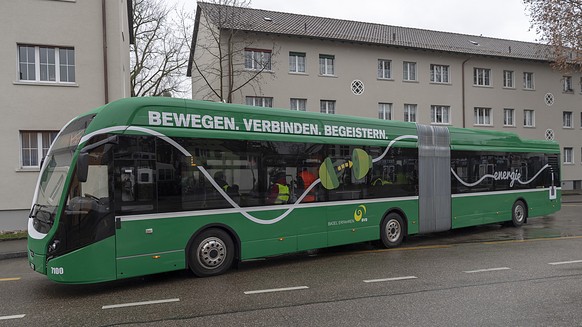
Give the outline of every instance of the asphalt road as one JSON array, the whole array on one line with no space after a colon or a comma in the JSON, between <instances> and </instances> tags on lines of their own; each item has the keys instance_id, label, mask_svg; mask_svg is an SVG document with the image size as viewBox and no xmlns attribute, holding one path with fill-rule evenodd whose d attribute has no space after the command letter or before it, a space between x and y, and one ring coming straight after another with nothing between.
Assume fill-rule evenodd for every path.
<instances>
[{"instance_id":1,"label":"asphalt road","mask_svg":"<svg viewBox=\"0 0 582 327\"><path fill-rule=\"evenodd\" d=\"M564 204L563 210L552 216L530 220L529 224L520 229L491 225L408 239L404 247L393 250L378 250L365 243L322 251L316 255L300 254L243 263L240 267L222 276L203 279L193 277L189 272L182 271L95 285L62 285L53 283L28 268L24 258L0 261L0 326L104 326L108 325L137 326L460 326L571 326L582 325L582 203Z\"/></svg>"}]
</instances>

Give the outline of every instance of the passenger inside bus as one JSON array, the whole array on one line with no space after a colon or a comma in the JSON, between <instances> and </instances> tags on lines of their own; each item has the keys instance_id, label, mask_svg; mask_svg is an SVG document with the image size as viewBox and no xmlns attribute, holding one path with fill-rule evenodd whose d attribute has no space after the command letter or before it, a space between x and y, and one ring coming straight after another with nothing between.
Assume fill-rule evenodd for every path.
<instances>
[{"instance_id":1,"label":"passenger inside bus","mask_svg":"<svg viewBox=\"0 0 582 327\"><path fill-rule=\"evenodd\" d=\"M307 168L301 168L297 175L297 197L302 196L305 191L315 182L316 178L314 174L310 172ZM302 201L303 202L312 202L316 201L316 193L312 188Z\"/></svg>"},{"instance_id":2,"label":"passenger inside bus","mask_svg":"<svg viewBox=\"0 0 582 327\"><path fill-rule=\"evenodd\" d=\"M270 204L287 204L290 198L290 188L288 184L287 184L285 172L278 172L273 175L272 181L272 185L270 189L268 194L267 201Z\"/></svg>"}]
</instances>

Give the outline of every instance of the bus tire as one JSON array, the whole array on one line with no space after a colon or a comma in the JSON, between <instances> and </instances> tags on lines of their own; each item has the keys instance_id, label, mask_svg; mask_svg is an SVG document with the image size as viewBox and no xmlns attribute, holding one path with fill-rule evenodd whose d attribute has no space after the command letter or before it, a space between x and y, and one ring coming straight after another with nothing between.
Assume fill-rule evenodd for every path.
<instances>
[{"instance_id":1,"label":"bus tire","mask_svg":"<svg viewBox=\"0 0 582 327\"><path fill-rule=\"evenodd\" d=\"M527 209L523 201L519 200L517 200L514 204L512 208L512 218L511 225L515 227L519 227L523 225L527 217Z\"/></svg>"},{"instance_id":2,"label":"bus tire","mask_svg":"<svg viewBox=\"0 0 582 327\"><path fill-rule=\"evenodd\" d=\"M390 213L382 220L380 232L382 245L387 248L393 248L398 246L402 243L405 233L405 227L403 218L397 213L394 212Z\"/></svg>"},{"instance_id":3,"label":"bus tire","mask_svg":"<svg viewBox=\"0 0 582 327\"><path fill-rule=\"evenodd\" d=\"M221 229L211 228L202 232L195 237L189 248L189 266L191 271L198 277L206 277L219 275L225 272L232 266L235 255L235 248L233 240L228 233Z\"/></svg>"}]
</instances>

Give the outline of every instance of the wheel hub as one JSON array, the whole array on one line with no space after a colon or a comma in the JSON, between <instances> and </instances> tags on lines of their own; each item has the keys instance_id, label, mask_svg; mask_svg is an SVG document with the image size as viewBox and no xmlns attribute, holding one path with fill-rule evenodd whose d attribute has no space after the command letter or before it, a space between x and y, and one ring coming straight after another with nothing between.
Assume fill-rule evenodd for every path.
<instances>
[{"instance_id":1,"label":"wheel hub","mask_svg":"<svg viewBox=\"0 0 582 327\"><path fill-rule=\"evenodd\" d=\"M397 241L400 235L401 230L399 222L393 219L392 219L387 223L386 228L386 235L389 241L393 242Z\"/></svg>"},{"instance_id":2,"label":"wheel hub","mask_svg":"<svg viewBox=\"0 0 582 327\"><path fill-rule=\"evenodd\" d=\"M199 246L197 251L198 255L198 261L204 268L209 269L215 269L221 266L227 254L225 243L220 239L216 237L209 237L201 242Z\"/></svg>"}]
</instances>

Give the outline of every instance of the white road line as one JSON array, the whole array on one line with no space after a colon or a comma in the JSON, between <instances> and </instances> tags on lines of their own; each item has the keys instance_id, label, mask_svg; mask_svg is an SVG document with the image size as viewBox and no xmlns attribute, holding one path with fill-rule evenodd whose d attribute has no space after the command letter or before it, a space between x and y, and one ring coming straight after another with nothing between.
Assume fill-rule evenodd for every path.
<instances>
[{"instance_id":1,"label":"white road line","mask_svg":"<svg viewBox=\"0 0 582 327\"><path fill-rule=\"evenodd\" d=\"M21 314L21 315L4 316L0 316L0 320L4 320L17 319L24 318L25 316L25 314Z\"/></svg>"},{"instance_id":2,"label":"white road line","mask_svg":"<svg viewBox=\"0 0 582 327\"><path fill-rule=\"evenodd\" d=\"M151 301L138 302L121 304L112 305L108 305L102 306L102 309L108 309L125 307L136 306L146 305L157 304L173 302L177 302L181 300L178 298L174 298L176 299L157 300Z\"/></svg>"},{"instance_id":3,"label":"white road line","mask_svg":"<svg viewBox=\"0 0 582 327\"><path fill-rule=\"evenodd\" d=\"M248 295L253 294L268 293L272 292L291 291L296 290L307 289L310 287L306 286L299 286L297 287L291 287L283 288L271 289L259 290L249 291L245 291L244 294Z\"/></svg>"},{"instance_id":4,"label":"white road line","mask_svg":"<svg viewBox=\"0 0 582 327\"><path fill-rule=\"evenodd\" d=\"M559 262L547 263L550 265L556 265L569 264L578 263L582 263L582 260L572 260L574 261L569 261Z\"/></svg>"},{"instance_id":5,"label":"white road line","mask_svg":"<svg viewBox=\"0 0 582 327\"><path fill-rule=\"evenodd\" d=\"M465 271L463 272L469 274L472 273L489 272L494 271L509 270L512 268L506 267L500 267L498 268L494 268L482 269L469 271Z\"/></svg>"},{"instance_id":6,"label":"white road line","mask_svg":"<svg viewBox=\"0 0 582 327\"><path fill-rule=\"evenodd\" d=\"M387 278L381 279L363 280L364 283L370 283L381 282L394 281L405 280L416 279L419 277L413 276L405 276L401 277Z\"/></svg>"}]
</instances>

